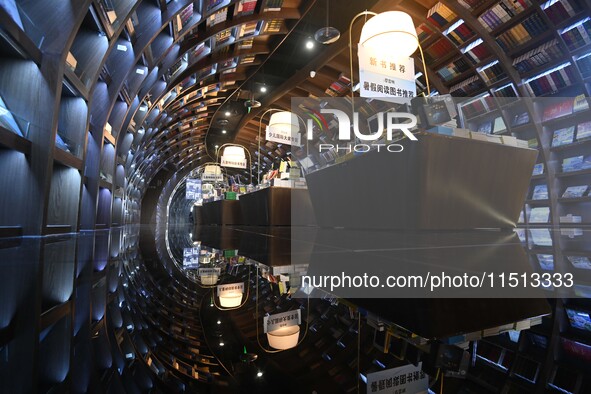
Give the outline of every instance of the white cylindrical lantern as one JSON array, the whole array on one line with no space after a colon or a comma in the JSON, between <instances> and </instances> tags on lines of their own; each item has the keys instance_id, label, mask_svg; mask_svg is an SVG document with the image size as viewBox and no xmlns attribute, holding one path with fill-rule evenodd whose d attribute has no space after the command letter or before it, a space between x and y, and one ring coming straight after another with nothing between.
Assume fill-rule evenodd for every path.
<instances>
[{"instance_id":1,"label":"white cylindrical lantern","mask_svg":"<svg viewBox=\"0 0 591 394\"><path fill-rule=\"evenodd\" d=\"M223 151L222 156L227 157L237 158L241 159L245 159L245 155L244 148L240 146L226 146Z\"/></svg>"},{"instance_id":2,"label":"white cylindrical lantern","mask_svg":"<svg viewBox=\"0 0 591 394\"><path fill-rule=\"evenodd\" d=\"M298 119L296 115L290 112L286 111L282 111L280 112L276 112L271 115L269 123L269 127L271 131L278 132L282 131L286 134L299 132L299 126Z\"/></svg>"},{"instance_id":3,"label":"white cylindrical lantern","mask_svg":"<svg viewBox=\"0 0 591 394\"><path fill-rule=\"evenodd\" d=\"M389 51L388 56L407 57L413 54L418 47L418 39L415 27L411 17L407 13L399 11L389 11L378 14L367 21L363 26L360 38L360 44L367 48L380 52Z\"/></svg>"},{"instance_id":4,"label":"white cylindrical lantern","mask_svg":"<svg viewBox=\"0 0 591 394\"><path fill-rule=\"evenodd\" d=\"M234 292L236 293L228 293L223 295L219 297L220 302L220 306L226 308L236 307L240 305L242 301L242 293Z\"/></svg>"},{"instance_id":5,"label":"white cylindrical lantern","mask_svg":"<svg viewBox=\"0 0 591 394\"><path fill-rule=\"evenodd\" d=\"M300 330L300 325L294 325L296 326L283 327L273 331L268 332L267 337L269 344L272 348L280 350L286 350L292 348L296 346L298 342Z\"/></svg>"}]
</instances>

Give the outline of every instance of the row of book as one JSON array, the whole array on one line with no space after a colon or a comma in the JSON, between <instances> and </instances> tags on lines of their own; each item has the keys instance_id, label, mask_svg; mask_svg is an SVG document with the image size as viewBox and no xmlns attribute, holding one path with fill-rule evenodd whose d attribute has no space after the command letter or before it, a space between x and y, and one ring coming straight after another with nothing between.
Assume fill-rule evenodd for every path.
<instances>
[{"instance_id":1,"label":"row of book","mask_svg":"<svg viewBox=\"0 0 591 394\"><path fill-rule=\"evenodd\" d=\"M458 46L462 45L474 36L474 31L462 20L460 20L458 25L454 24L453 28L443 33L452 41L452 42Z\"/></svg>"},{"instance_id":2,"label":"row of book","mask_svg":"<svg viewBox=\"0 0 591 394\"><path fill-rule=\"evenodd\" d=\"M576 138L575 135L575 126L571 126L555 130L553 134L552 147L556 147L561 146L572 144L576 141L578 142L581 141L591 139L591 121L581 123L576 126Z\"/></svg>"},{"instance_id":3,"label":"row of book","mask_svg":"<svg viewBox=\"0 0 591 394\"><path fill-rule=\"evenodd\" d=\"M556 60L562 58L563 54L558 43L558 39L553 39L534 49L533 49L514 59L512 66L517 69L520 73L524 73L535 68Z\"/></svg>"},{"instance_id":4,"label":"row of book","mask_svg":"<svg viewBox=\"0 0 591 394\"><path fill-rule=\"evenodd\" d=\"M588 185L574 185L576 186L571 186L567 187L562 195L562 198L579 198L583 197L588 194L589 190L590 190Z\"/></svg>"},{"instance_id":5,"label":"row of book","mask_svg":"<svg viewBox=\"0 0 591 394\"><path fill-rule=\"evenodd\" d=\"M475 75L451 87L450 88L449 92L455 95L460 96L467 96L476 92L477 92L485 87L482 81L478 76Z\"/></svg>"},{"instance_id":6,"label":"row of book","mask_svg":"<svg viewBox=\"0 0 591 394\"><path fill-rule=\"evenodd\" d=\"M528 223L538 223L536 224L544 223L548 223L550 216L550 208L548 207L537 207L531 209L528 221L530 222Z\"/></svg>"},{"instance_id":7,"label":"row of book","mask_svg":"<svg viewBox=\"0 0 591 394\"><path fill-rule=\"evenodd\" d=\"M513 98L518 96L515 88L512 82L508 84L495 89L494 90L493 92L496 97L503 98ZM502 100L502 105L507 103L510 101L508 100Z\"/></svg>"},{"instance_id":8,"label":"row of book","mask_svg":"<svg viewBox=\"0 0 591 394\"><path fill-rule=\"evenodd\" d=\"M347 93L349 90L351 82L349 77L348 79L342 72L337 81L333 82L326 90L325 93L330 96L335 97L341 96Z\"/></svg>"},{"instance_id":9,"label":"row of book","mask_svg":"<svg viewBox=\"0 0 591 394\"><path fill-rule=\"evenodd\" d=\"M514 1L508 0L502 0L491 8L486 11L477 18L480 23L487 31L491 31L506 22L507 22L520 13L531 6L531 2L528 0L518 0Z\"/></svg>"},{"instance_id":10,"label":"row of book","mask_svg":"<svg viewBox=\"0 0 591 394\"><path fill-rule=\"evenodd\" d=\"M493 119L491 119L481 122L476 131L488 134L501 134L507 131L505 122L502 116L498 116Z\"/></svg>"},{"instance_id":11,"label":"row of book","mask_svg":"<svg viewBox=\"0 0 591 394\"><path fill-rule=\"evenodd\" d=\"M571 115L571 114L586 110L589 108L589 104L585 96L586 95L579 95L574 98L565 98L565 99L546 106L542 113L542 121L547 121L565 116Z\"/></svg>"},{"instance_id":12,"label":"row of book","mask_svg":"<svg viewBox=\"0 0 591 394\"><path fill-rule=\"evenodd\" d=\"M591 169L591 155L579 155L563 159L562 164L562 172L571 172Z\"/></svg>"},{"instance_id":13,"label":"row of book","mask_svg":"<svg viewBox=\"0 0 591 394\"><path fill-rule=\"evenodd\" d=\"M418 39L422 42L423 41L432 36L432 35L436 33L428 26L424 23L420 24L416 29Z\"/></svg>"},{"instance_id":14,"label":"row of book","mask_svg":"<svg viewBox=\"0 0 591 394\"><path fill-rule=\"evenodd\" d=\"M562 38L566 44L569 50L575 50L584 46L591 44L591 18L588 17L584 19L565 29L560 32Z\"/></svg>"},{"instance_id":15,"label":"row of book","mask_svg":"<svg viewBox=\"0 0 591 394\"><path fill-rule=\"evenodd\" d=\"M587 79L587 78L591 77L591 52L577 58L576 62L579 70L583 79Z\"/></svg>"},{"instance_id":16,"label":"row of book","mask_svg":"<svg viewBox=\"0 0 591 394\"><path fill-rule=\"evenodd\" d=\"M483 40L479 38L465 48L462 52L475 64L476 64L490 57L491 53L486 45L484 45Z\"/></svg>"},{"instance_id":17,"label":"row of book","mask_svg":"<svg viewBox=\"0 0 591 394\"><path fill-rule=\"evenodd\" d=\"M465 58L460 58L455 60L438 70L437 72L445 82L449 81L460 75L462 73L469 70L470 66Z\"/></svg>"},{"instance_id":18,"label":"row of book","mask_svg":"<svg viewBox=\"0 0 591 394\"><path fill-rule=\"evenodd\" d=\"M463 116L468 119L490 111L496 110L497 106L494 100L494 98L489 95L475 100L474 100L462 105L461 108Z\"/></svg>"},{"instance_id":19,"label":"row of book","mask_svg":"<svg viewBox=\"0 0 591 394\"><path fill-rule=\"evenodd\" d=\"M427 15L427 20L435 26L441 28L447 25L457 18L456 14L443 4L439 2L434 6L430 9Z\"/></svg>"},{"instance_id":20,"label":"row of book","mask_svg":"<svg viewBox=\"0 0 591 394\"><path fill-rule=\"evenodd\" d=\"M451 43L447 38L443 37L435 42L435 43L426 49L425 52L426 62L431 63L435 61L439 58L444 57L453 51L453 47Z\"/></svg>"},{"instance_id":21,"label":"row of book","mask_svg":"<svg viewBox=\"0 0 591 394\"><path fill-rule=\"evenodd\" d=\"M236 10L236 15L239 16L244 16L254 14L257 3L257 0L240 0L238 3Z\"/></svg>"},{"instance_id":22,"label":"row of book","mask_svg":"<svg viewBox=\"0 0 591 394\"><path fill-rule=\"evenodd\" d=\"M498 36L496 40L500 47L506 51L509 51L513 48L523 44L535 37L547 31L548 27L540 15L534 14L527 18L522 22L503 33Z\"/></svg>"},{"instance_id":23,"label":"row of book","mask_svg":"<svg viewBox=\"0 0 591 394\"><path fill-rule=\"evenodd\" d=\"M484 81L489 85L494 83L506 77L506 74L498 60L491 63L478 69L478 71Z\"/></svg>"},{"instance_id":24,"label":"row of book","mask_svg":"<svg viewBox=\"0 0 591 394\"><path fill-rule=\"evenodd\" d=\"M564 21L576 15L583 8L583 4L581 4L581 0L561 0L555 2L543 10L549 18L554 24L559 24Z\"/></svg>"},{"instance_id":25,"label":"row of book","mask_svg":"<svg viewBox=\"0 0 591 394\"><path fill-rule=\"evenodd\" d=\"M189 21L193 16L194 13L193 8L193 4L191 3L186 7L177 15L176 20L176 28L177 32L180 32L186 26Z\"/></svg>"},{"instance_id":26,"label":"row of book","mask_svg":"<svg viewBox=\"0 0 591 394\"><path fill-rule=\"evenodd\" d=\"M544 73L532 80L528 80L524 85L529 93L534 96L540 96L553 93L560 89L571 85L576 82L576 75L570 62L565 66L557 69L549 73Z\"/></svg>"},{"instance_id":27,"label":"row of book","mask_svg":"<svg viewBox=\"0 0 591 394\"><path fill-rule=\"evenodd\" d=\"M468 9L471 10L475 9L489 2L489 0L458 0L458 3L463 6L463 7Z\"/></svg>"}]
</instances>

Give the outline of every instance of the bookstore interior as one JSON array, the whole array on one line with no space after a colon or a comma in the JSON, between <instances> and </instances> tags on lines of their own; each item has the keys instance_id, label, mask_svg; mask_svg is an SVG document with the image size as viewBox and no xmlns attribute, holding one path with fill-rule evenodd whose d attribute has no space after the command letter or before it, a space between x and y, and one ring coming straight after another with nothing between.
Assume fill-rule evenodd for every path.
<instances>
[{"instance_id":1,"label":"bookstore interior","mask_svg":"<svg viewBox=\"0 0 591 394\"><path fill-rule=\"evenodd\" d=\"M591 0L0 0L0 393L460 393L591 393Z\"/></svg>"}]
</instances>

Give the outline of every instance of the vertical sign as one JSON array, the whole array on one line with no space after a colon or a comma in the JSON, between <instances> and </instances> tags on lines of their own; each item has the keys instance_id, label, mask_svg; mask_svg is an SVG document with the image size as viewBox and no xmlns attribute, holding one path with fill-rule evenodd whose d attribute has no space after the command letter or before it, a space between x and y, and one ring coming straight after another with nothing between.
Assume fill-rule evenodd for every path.
<instances>
[{"instance_id":1,"label":"vertical sign","mask_svg":"<svg viewBox=\"0 0 591 394\"><path fill-rule=\"evenodd\" d=\"M414 66L414 62L412 58L402 57L391 57L381 53L376 52L364 47L363 45L358 45L359 69L360 91L360 97L372 98L401 103L409 103L412 98L416 96L416 88Z\"/></svg>"},{"instance_id":2,"label":"vertical sign","mask_svg":"<svg viewBox=\"0 0 591 394\"><path fill-rule=\"evenodd\" d=\"M367 374L367 393L371 394L375 393L386 394L404 393L409 394L428 394L428 376L422 370L420 362L417 367L411 364L397 368L389 369L373 373Z\"/></svg>"}]
</instances>

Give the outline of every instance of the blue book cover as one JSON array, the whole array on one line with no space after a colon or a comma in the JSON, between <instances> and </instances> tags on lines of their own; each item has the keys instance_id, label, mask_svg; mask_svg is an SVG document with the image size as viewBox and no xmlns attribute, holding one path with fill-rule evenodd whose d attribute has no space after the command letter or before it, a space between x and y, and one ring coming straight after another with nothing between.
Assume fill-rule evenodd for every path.
<instances>
[{"instance_id":1,"label":"blue book cover","mask_svg":"<svg viewBox=\"0 0 591 394\"><path fill-rule=\"evenodd\" d=\"M532 197L533 200L544 200L548 199L548 192L547 185L543 184L545 185L536 185L533 192Z\"/></svg>"},{"instance_id":2,"label":"blue book cover","mask_svg":"<svg viewBox=\"0 0 591 394\"><path fill-rule=\"evenodd\" d=\"M566 256L569 261L575 268L580 269L591 270L591 261L589 257L583 256Z\"/></svg>"},{"instance_id":3,"label":"blue book cover","mask_svg":"<svg viewBox=\"0 0 591 394\"><path fill-rule=\"evenodd\" d=\"M591 121L587 122L585 122L578 125L577 128L577 133L576 137L577 141L583 140L591 138Z\"/></svg>"},{"instance_id":4,"label":"blue book cover","mask_svg":"<svg viewBox=\"0 0 591 394\"><path fill-rule=\"evenodd\" d=\"M547 223L549 219L550 212L550 208L548 207L535 207L537 208L532 208L530 212L529 222L532 223Z\"/></svg>"},{"instance_id":5,"label":"blue book cover","mask_svg":"<svg viewBox=\"0 0 591 394\"><path fill-rule=\"evenodd\" d=\"M554 270L554 256L550 254L536 254L537 258L541 268L544 270Z\"/></svg>"},{"instance_id":6,"label":"blue book cover","mask_svg":"<svg viewBox=\"0 0 591 394\"><path fill-rule=\"evenodd\" d=\"M544 165L543 163L539 163L534 166L534 167L532 175L534 176L536 175L540 175L544 173Z\"/></svg>"},{"instance_id":7,"label":"blue book cover","mask_svg":"<svg viewBox=\"0 0 591 394\"><path fill-rule=\"evenodd\" d=\"M564 128L554 131L552 143L552 147L562 146L565 145L572 144L574 140L574 134L575 126Z\"/></svg>"},{"instance_id":8,"label":"blue book cover","mask_svg":"<svg viewBox=\"0 0 591 394\"><path fill-rule=\"evenodd\" d=\"M580 185L582 186L571 186L567 187L562 196L564 198L574 198L583 197L589 186L585 185Z\"/></svg>"},{"instance_id":9,"label":"blue book cover","mask_svg":"<svg viewBox=\"0 0 591 394\"><path fill-rule=\"evenodd\" d=\"M582 156L577 156L563 159L562 166L563 173L564 172L570 172L577 171L582 169L583 162L584 160L584 156L580 155Z\"/></svg>"}]
</instances>

